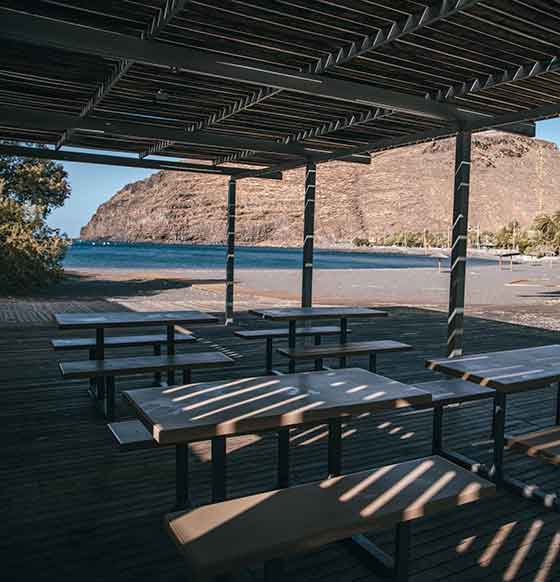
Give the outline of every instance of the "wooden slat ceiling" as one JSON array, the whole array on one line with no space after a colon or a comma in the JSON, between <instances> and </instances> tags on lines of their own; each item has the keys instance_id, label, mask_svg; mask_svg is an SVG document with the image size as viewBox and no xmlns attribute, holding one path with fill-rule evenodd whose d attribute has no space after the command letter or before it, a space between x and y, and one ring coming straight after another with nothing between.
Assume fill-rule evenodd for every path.
<instances>
[{"instance_id":1,"label":"wooden slat ceiling","mask_svg":"<svg viewBox=\"0 0 560 582\"><path fill-rule=\"evenodd\" d=\"M531 67L558 57L560 41L560 2L556 0L488 0L476 2L423 2L404 0L216 0L173 2L162 0L55 0L0 0L0 9L43 17L140 38L221 55L250 59L250 64L277 65L299 72L316 66L320 60L354 43L359 47L365 37L399 24L430 7L458 5L454 13L400 35L393 41L318 72L326 77L348 80L419 97L439 98L466 110L494 116L560 102L560 71L536 72ZM34 108L104 120L126 120L186 129L195 133L203 127L212 133L288 142L300 142L323 152L358 146L380 139L395 138L445 126L445 122L406 112L384 111L374 119L372 105L321 98L285 90L271 91L261 99L249 99L247 107L238 107L239 101L256 95L259 86L138 63L128 63L124 72L89 111L88 103L122 64L118 60L0 38L0 101L9 106ZM290 156L232 148L171 143L120 135L86 133L78 130L65 134L43 128L23 129L5 124L0 129L0 139L73 147L94 148L145 155L152 154L218 163L234 159L236 165L268 166L294 159ZM530 72L516 80L503 77L505 71L514 70L525 64ZM174 8L173 16L162 23L161 15ZM228 107L235 109L232 115L222 115ZM326 127L339 120L338 127Z\"/></svg>"}]
</instances>

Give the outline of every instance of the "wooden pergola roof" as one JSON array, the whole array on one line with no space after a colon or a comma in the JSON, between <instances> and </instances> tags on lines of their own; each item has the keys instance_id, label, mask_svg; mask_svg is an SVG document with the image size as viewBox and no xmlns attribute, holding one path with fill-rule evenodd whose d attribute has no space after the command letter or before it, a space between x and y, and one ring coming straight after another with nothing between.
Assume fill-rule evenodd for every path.
<instances>
[{"instance_id":1,"label":"wooden pergola roof","mask_svg":"<svg viewBox=\"0 0 560 582\"><path fill-rule=\"evenodd\" d=\"M526 122L560 114L560 2L539 0L450 0L431 2L404 0L124 0L117 2L106 0L0 0L0 140L49 146L45 156L94 162L97 155L83 150L104 150L105 163L111 163L110 150L121 156L115 163L164 168L223 173L235 176L281 177L277 172L306 164L337 159L368 163L369 152L452 135L461 129L479 130L499 126L531 135L535 128ZM26 149L13 150L9 142L1 151L25 153Z\"/></svg>"}]
</instances>

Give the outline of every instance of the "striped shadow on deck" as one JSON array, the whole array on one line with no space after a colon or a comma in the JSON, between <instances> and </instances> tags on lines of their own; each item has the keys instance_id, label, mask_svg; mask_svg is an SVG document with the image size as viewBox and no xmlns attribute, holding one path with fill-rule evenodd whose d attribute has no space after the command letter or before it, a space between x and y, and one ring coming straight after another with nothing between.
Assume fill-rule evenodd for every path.
<instances>
[{"instance_id":1,"label":"striped shadow on deck","mask_svg":"<svg viewBox=\"0 0 560 582\"><path fill-rule=\"evenodd\" d=\"M0 467L2 515L0 545L3 579L25 581L186 581L185 566L163 531L163 516L173 507L175 460L173 449L154 449L121 453L114 447L106 423L93 412L84 381L60 381L56 363L59 356L48 346L57 329L52 323L2 325L0 331L2 361L0 422L3 448ZM526 581L560 579L560 514L547 513L537 505L500 492L498 497L415 523L412 553L412 582L428 582L445 580ZM431 454L431 411L404 411L366 416L343 425L343 469L348 473ZM380 363L378 372L404 382L422 382L438 378L422 366L425 358L445 354L446 315L436 311L390 308L390 317L372 323L362 319L352 323L354 341L390 338L414 345L415 351L386 355ZM235 438L228 441L228 496L241 496L275 487L275 434ZM329 545L318 551L292 558L287 565L286 580L299 582L379 580L340 545ZM200 378L207 381L261 374L264 345L237 339L231 331L271 324L241 316L240 327L206 326L192 329L195 334L239 355L231 369L200 372ZM445 442L452 448L484 461L488 460L491 402L479 402L452 408L447 412ZM557 343L557 333L467 317L465 343L468 353ZM326 475L326 427L313 426L291 432L293 482L315 481ZM521 434L541 429L553 422L554 396L551 389L513 396L508 409L508 433ZM519 477L552 490L560 484L559 468L508 452L507 463ZM209 501L210 489L209 443L203 442L192 446L192 492L196 503ZM392 551L393 530L371 532L377 543L387 551ZM150 377L123 379L122 389L150 386ZM150 350L122 349L122 356L149 354ZM356 358L352 365L367 367L367 358ZM263 572L256 570L250 578L259 581ZM119 415L128 413L121 401Z\"/></svg>"}]
</instances>

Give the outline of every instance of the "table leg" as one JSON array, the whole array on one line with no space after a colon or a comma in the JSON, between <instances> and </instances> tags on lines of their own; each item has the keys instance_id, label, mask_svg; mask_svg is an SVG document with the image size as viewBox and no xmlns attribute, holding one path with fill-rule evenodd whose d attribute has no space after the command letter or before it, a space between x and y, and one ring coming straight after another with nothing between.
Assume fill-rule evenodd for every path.
<instances>
[{"instance_id":1,"label":"table leg","mask_svg":"<svg viewBox=\"0 0 560 582\"><path fill-rule=\"evenodd\" d=\"M347 342L347 318L341 318L340 323L340 343L343 344ZM340 357L339 362L340 368L345 368L347 360L346 357Z\"/></svg>"},{"instance_id":2,"label":"table leg","mask_svg":"<svg viewBox=\"0 0 560 582\"><path fill-rule=\"evenodd\" d=\"M370 353L369 356L369 371L375 373L377 370L376 358L376 354L374 353Z\"/></svg>"},{"instance_id":3,"label":"table leg","mask_svg":"<svg viewBox=\"0 0 560 582\"><path fill-rule=\"evenodd\" d=\"M104 328L96 328L96 335L95 360L104 360ZM105 396L105 380L102 376L95 379L96 387L97 400L103 400Z\"/></svg>"},{"instance_id":4,"label":"table leg","mask_svg":"<svg viewBox=\"0 0 560 582\"><path fill-rule=\"evenodd\" d=\"M184 368L182 372L183 380L183 384L190 384L192 381L192 372L191 368Z\"/></svg>"},{"instance_id":5,"label":"table leg","mask_svg":"<svg viewBox=\"0 0 560 582\"><path fill-rule=\"evenodd\" d=\"M284 488L289 486L290 474L290 436L289 429L280 429L278 432L278 488ZM294 349L296 345L296 320L289 320L289 324L288 345L290 349ZM289 373L295 373L295 360L290 358L288 365Z\"/></svg>"},{"instance_id":6,"label":"table leg","mask_svg":"<svg viewBox=\"0 0 560 582\"><path fill-rule=\"evenodd\" d=\"M289 486L290 476L290 438L289 429L281 429L278 433L278 488L284 488Z\"/></svg>"},{"instance_id":7,"label":"table leg","mask_svg":"<svg viewBox=\"0 0 560 582\"><path fill-rule=\"evenodd\" d=\"M211 442L212 476L212 503L214 503L225 500L227 496L227 464L226 441L226 437L214 437Z\"/></svg>"},{"instance_id":8,"label":"table leg","mask_svg":"<svg viewBox=\"0 0 560 582\"><path fill-rule=\"evenodd\" d=\"M443 449L443 407L439 406L434 408L433 413L433 423L432 446L432 454L440 454Z\"/></svg>"},{"instance_id":9,"label":"table leg","mask_svg":"<svg viewBox=\"0 0 560 582\"><path fill-rule=\"evenodd\" d=\"M344 546L367 567L381 577L390 579L393 578L395 571L395 559L380 548L367 537L363 534L358 534L340 541Z\"/></svg>"},{"instance_id":10,"label":"table leg","mask_svg":"<svg viewBox=\"0 0 560 582\"><path fill-rule=\"evenodd\" d=\"M495 483L499 486L503 484L503 479L504 475L503 468L503 459L505 439L506 400L506 394L496 390L495 401L494 436L494 447L493 456L494 458L493 475Z\"/></svg>"},{"instance_id":11,"label":"table leg","mask_svg":"<svg viewBox=\"0 0 560 582\"><path fill-rule=\"evenodd\" d=\"M320 371L323 367L323 361L322 359L319 359L315 360L315 369L316 371ZM318 346L321 345L321 336L317 334L317 335L314 336L314 345Z\"/></svg>"},{"instance_id":12,"label":"table leg","mask_svg":"<svg viewBox=\"0 0 560 582\"><path fill-rule=\"evenodd\" d=\"M295 349L296 345L296 320L289 320L288 348ZM288 367L289 373L295 373L295 360L292 358L289 359Z\"/></svg>"},{"instance_id":13,"label":"table leg","mask_svg":"<svg viewBox=\"0 0 560 582\"><path fill-rule=\"evenodd\" d=\"M273 349L272 338L268 337L266 340L266 349L265 366L266 374L272 374L273 356Z\"/></svg>"},{"instance_id":14,"label":"table leg","mask_svg":"<svg viewBox=\"0 0 560 582\"><path fill-rule=\"evenodd\" d=\"M328 424L328 476L332 477L340 475L342 471L342 439L341 435L342 431L342 421L339 419L331 419Z\"/></svg>"},{"instance_id":15,"label":"table leg","mask_svg":"<svg viewBox=\"0 0 560 582\"><path fill-rule=\"evenodd\" d=\"M176 445L176 509L184 509L190 506L189 489L189 449L187 444Z\"/></svg>"},{"instance_id":16,"label":"table leg","mask_svg":"<svg viewBox=\"0 0 560 582\"><path fill-rule=\"evenodd\" d=\"M557 385L556 396L556 408L555 423L556 425L560 425L560 381Z\"/></svg>"},{"instance_id":17,"label":"table leg","mask_svg":"<svg viewBox=\"0 0 560 582\"><path fill-rule=\"evenodd\" d=\"M407 582L409 579L409 570L411 538L411 522L403 522L396 525L395 554L394 577L394 582Z\"/></svg>"},{"instance_id":18,"label":"table leg","mask_svg":"<svg viewBox=\"0 0 560 582\"><path fill-rule=\"evenodd\" d=\"M175 355L175 326L172 324L167 326L167 355ZM170 387L175 383L175 374L173 369L169 369L167 373L167 382Z\"/></svg>"},{"instance_id":19,"label":"table leg","mask_svg":"<svg viewBox=\"0 0 560 582\"><path fill-rule=\"evenodd\" d=\"M156 372L154 375L154 383L156 386L161 385L161 382L162 376L160 372ZM153 351L154 352L154 356L160 356L161 354L161 345L157 344L154 344Z\"/></svg>"},{"instance_id":20,"label":"table leg","mask_svg":"<svg viewBox=\"0 0 560 582\"><path fill-rule=\"evenodd\" d=\"M108 421L113 421L115 417L115 380L114 376L108 376L105 380L105 415Z\"/></svg>"},{"instance_id":21,"label":"table leg","mask_svg":"<svg viewBox=\"0 0 560 582\"><path fill-rule=\"evenodd\" d=\"M490 469L485 465L475 461L457 452L445 450L442 445L441 432L442 428L441 421L436 418L436 408L434 412L434 429L433 452L467 469L495 482L498 487L503 487L524 498L539 502L544 508L560 511L560 500L558 494L547 492L535 485L526 483L505 474L504 469L505 422L506 418L506 393L496 391L494 402L493 429L494 446L493 457L493 465ZM437 446L442 447L437 450Z\"/></svg>"},{"instance_id":22,"label":"table leg","mask_svg":"<svg viewBox=\"0 0 560 582\"><path fill-rule=\"evenodd\" d=\"M496 427L495 428L496 422L496 401L495 397L492 401L492 419L491 434L491 438L494 440Z\"/></svg>"},{"instance_id":23,"label":"table leg","mask_svg":"<svg viewBox=\"0 0 560 582\"><path fill-rule=\"evenodd\" d=\"M90 397L94 400L98 400L97 391L97 383L95 377L91 377L89 380L89 391ZM96 361L96 349L92 347L89 351L89 361Z\"/></svg>"},{"instance_id":24,"label":"table leg","mask_svg":"<svg viewBox=\"0 0 560 582\"><path fill-rule=\"evenodd\" d=\"M347 548L370 568L381 577L390 579L395 582L406 582L409 580L411 536L412 525L411 522L401 522L396 525L395 536L395 552L394 557L389 555L370 540L364 534L359 534L343 540L343 542Z\"/></svg>"}]
</instances>

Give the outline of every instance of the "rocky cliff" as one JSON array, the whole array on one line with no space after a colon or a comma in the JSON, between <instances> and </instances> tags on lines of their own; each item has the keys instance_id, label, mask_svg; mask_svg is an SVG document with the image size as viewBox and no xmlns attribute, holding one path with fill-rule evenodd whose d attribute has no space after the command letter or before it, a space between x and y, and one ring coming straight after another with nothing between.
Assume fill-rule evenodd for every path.
<instances>
[{"instance_id":1,"label":"rocky cliff","mask_svg":"<svg viewBox=\"0 0 560 582\"><path fill-rule=\"evenodd\" d=\"M427 228L433 232L447 232L451 217L454 140L445 140L376 154L370 166L337 162L317 166L316 242L326 244L359 236L367 238L404 230L419 231ZM223 177L165 171L126 186L100 207L81 232L81 238L129 241L202 242L217 243L225 240L227 179ZM514 219L527 226L537 214L560 210L560 153L556 145L549 142L496 132L474 136L471 176L470 224L493 231ZM259 180L241 180L238 184L238 242L253 244L301 244L304 170L285 172L283 181Z\"/></svg>"}]
</instances>

